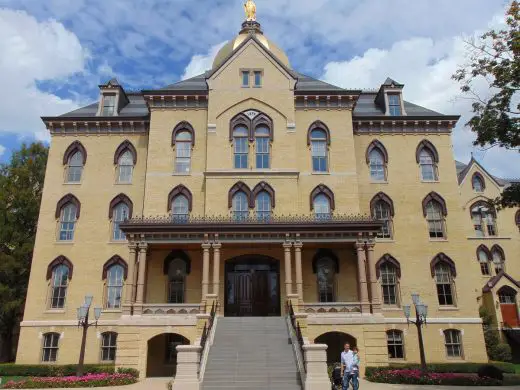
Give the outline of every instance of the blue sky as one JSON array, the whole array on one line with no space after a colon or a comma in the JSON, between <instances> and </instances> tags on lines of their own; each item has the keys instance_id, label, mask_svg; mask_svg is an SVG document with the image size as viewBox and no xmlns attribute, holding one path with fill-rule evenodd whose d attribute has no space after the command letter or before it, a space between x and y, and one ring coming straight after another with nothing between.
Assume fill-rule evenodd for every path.
<instances>
[{"instance_id":1,"label":"blue sky","mask_svg":"<svg viewBox=\"0 0 520 390\"><path fill-rule=\"evenodd\" d=\"M244 16L241 0L0 0L0 82L4 87L4 94L0 98L0 161L4 161L23 140L50 139L38 117L63 113L97 99L98 84L116 76L127 90L162 86L200 72L210 66L218 47L237 34ZM464 115L454 134L454 149L457 159L467 161L472 153L495 174L508 177L519 176L520 157L518 153L495 150L484 152L471 147L473 136L463 125L470 112L469 101L459 98L458 86L449 79L458 64L464 61L464 40L501 23L507 2L502 0L392 0L256 0L259 19L266 35L286 51L293 67L299 71L344 87L375 88L388 76L405 84L405 99L444 113Z\"/></svg>"}]
</instances>

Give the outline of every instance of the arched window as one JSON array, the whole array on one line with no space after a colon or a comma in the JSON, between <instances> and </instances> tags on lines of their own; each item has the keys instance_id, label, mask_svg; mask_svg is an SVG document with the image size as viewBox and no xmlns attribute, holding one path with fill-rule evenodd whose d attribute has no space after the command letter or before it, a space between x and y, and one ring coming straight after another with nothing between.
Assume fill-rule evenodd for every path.
<instances>
[{"instance_id":1,"label":"arched window","mask_svg":"<svg viewBox=\"0 0 520 390\"><path fill-rule=\"evenodd\" d=\"M447 208L444 199L434 192L432 192L424 198L422 205L423 205L423 213L428 223L429 237L435 239L441 239L446 238L445 216L447 216Z\"/></svg>"},{"instance_id":2,"label":"arched window","mask_svg":"<svg viewBox=\"0 0 520 390\"><path fill-rule=\"evenodd\" d=\"M420 160L421 174L422 180L427 181L437 181L437 168L432 153L427 149L423 149L420 154Z\"/></svg>"},{"instance_id":3,"label":"arched window","mask_svg":"<svg viewBox=\"0 0 520 390\"><path fill-rule=\"evenodd\" d=\"M462 358L462 350L461 331L453 329L449 329L444 331L446 354L448 358Z\"/></svg>"},{"instance_id":4,"label":"arched window","mask_svg":"<svg viewBox=\"0 0 520 390\"><path fill-rule=\"evenodd\" d=\"M232 206L233 218L238 221L247 219L249 214L249 207L248 196L244 192L240 191L233 196L232 201Z\"/></svg>"},{"instance_id":5,"label":"arched window","mask_svg":"<svg viewBox=\"0 0 520 390\"><path fill-rule=\"evenodd\" d=\"M114 362L116 357L117 343L117 333L113 332L105 332L101 334L101 362Z\"/></svg>"},{"instance_id":6,"label":"arched window","mask_svg":"<svg viewBox=\"0 0 520 390\"><path fill-rule=\"evenodd\" d=\"M434 268L434 277L436 285L439 305L444 306L455 306L454 291L454 286L452 270L449 264L442 261L438 261Z\"/></svg>"},{"instance_id":7,"label":"arched window","mask_svg":"<svg viewBox=\"0 0 520 390\"><path fill-rule=\"evenodd\" d=\"M384 156L382 152L377 148L373 148L369 153L369 158L370 176L372 181L386 181L386 166Z\"/></svg>"},{"instance_id":8,"label":"arched window","mask_svg":"<svg viewBox=\"0 0 520 390\"><path fill-rule=\"evenodd\" d=\"M472 181L472 186L474 191L479 193L484 191L485 187L485 183L484 179L480 173L477 172L473 174Z\"/></svg>"},{"instance_id":9,"label":"arched window","mask_svg":"<svg viewBox=\"0 0 520 390\"><path fill-rule=\"evenodd\" d=\"M180 258L175 258L169 262L168 269L168 303L174 303L178 304L185 303L185 281L187 273L187 264L185 260Z\"/></svg>"},{"instance_id":10,"label":"arched window","mask_svg":"<svg viewBox=\"0 0 520 390\"><path fill-rule=\"evenodd\" d=\"M517 291L512 288L508 286L504 286L498 291L498 295L500 304L515 304L516 306L516 299Z\"/></svg>"},{"instance_id":11,"label":"arched window","mask_svg":"<svg viewBox=\"0 0 520 390\"><path fill-rule=\"evenodd\" d=\"M233 132L234 154L234 167L237 169L244 169L248 168L248 154L249 150L248 129L243 126L237 126Z\"/></svg>"},{"instance_id":12,"label":"arched window","mask_svg":"<svg viewBox=\"0 0 520 390\"><path fill-rule=\"evenodd\" d=\"M314 129L310 134L311 151L312 159L312 166L313 172L328 172L328 151L327 134L325 130L319 129Z\"/></svg>"},{"instance_id":13,"label":"arched window","mask_svg":"<svg viewBox=\"0 0 520 390\"><path fill-rule=\"evenodd\" d=\"M491 276L489 250L485 247L482 244L477 250L477 255L480 266L481 272L481 274L485 276Z\"/></svg>"},{"instance_id":14,"label":"arched window","mask_svg":"<svg viewBox=\"0 0 520 390\"><path fill-rule=\"evenodd\" d=\"M381 192L374 197L371 202L371 208L372 216L378 220L383 221L383 225L382 229L378 234L378 238L384 238L389 239L393 238L393 232L392 219L394 215L394 208L392 200L384 193Z\"/></svg>"},{"instance_id":15,"label":"arched window","mask_svg":"<svg viewBox=\"0 0 520 390\"><path fill-rule=\"evenodd\" d=\"M71 271L67 264L60 264L53 267L52 271L51 290L50 309L63 309L65 305L69 280Z\"/></svg>"},{"instance_id":16,"label":"arched window","mask_svg":"<svg viewBox=\"0 0 520 390\"><path fill-rule=\"evenodd\" d=\"M496 219L496 213L494 208L488 203L483 201L479 201L471 206L471 214L472 220L474 227L475 233L477 237L492 236L497 236Z\"/></svg>"},{"instance_id":17,"label":"arched window","mask_svg":"<svg viewBox=\"0 0 520 390\"><path fill-rule=\"evenodd\" d=\"M316 269L318 289L318 294L319 302L336 302L336 290L335 286L336 280L336 265L333 259L327 257L323 257L316 262Z\"/></svg>"},{"instance_id":18,"label":"arched window","mask_svg":"<svg viewBox=\"0 0 520 390\"><path fill-rule=\"evenodd\" d=\"M75 223L76 223L77 208L75 204L69 203L62 208L60 219L60 223L59 240L62 241L72 241L74 238Z\"/></svg>"},{"instance_id":19,"label":"arched window","mask_svg":"<svg viewBox=\"0 0 520 390\"><path fill-rule=\"evenodd\" d=\"M187 197L181 194L180 194L174 198L171 207L172 211L172 215L175 221L184 221L188 219L189 215L189 201Z\"/></svg>"},{"instance_id":20,"label":"arched window","mask_svg":"<svg viewBox=\"0 0 520 390\"><path fill-rule=\"evenodd\" d=\"M266 169L270 168L270 129L264 126L260 126L255 129L255 139L256 161L256 168L261 169Z\"/></svg>"},{"instance_id":21,"label":"arched window","mask_svg":"<svg viewBox=\"0 0 520 390\"><path fill-rule=\"evenodd\" d=\"M494 268L495 269L495 273L497 274L502 271L504 271L505 265L505 257L502 248L497 245L494 245L491 250Z\"/></svg>"},{"instance_id":22,"label":"arched window","mask_svg":"<svg viewBox=\"0 0 520 390\"><path fill-rule=\"evenodd\" d=\"M120 241L126 239L125 235L120 228L120 224L129 219L130 211L128 205L122 202L118 204L113 208L112 229L112 239L115 241Z\"/></svg>"},{"instance_id":23,"label":"arched window","mask_svg":"<svg viewBox=\"0 0 520 390\"><path fill-rule=\"evenodd\" d=\"M177 173L186 174L190 172L191 162L192 136L191 132L185 131L181 131L176 134L175 143L176 156L175 163L175 172Z\"/></svg>"},{"instance_id":24,"label":"arched window","mask_svg":"<svg viewBox=\"0 0 520 390\"><path fill-rule=\"evenodd\" d=\"M271 196L265 191L261 191L256 197L256 215L258 220L263 221L267 221L270 219L272 210L271 205Z\"/></svg>"},{"instance_id":25,"label":"arched window","mask_svg":"<svg viewBox=\"0 0 520 390\"><path fill-rule=\"evenodd\" d=\"M329 219L331 216L331 210L329 198L326 195L322 194L318 194L314 199L313 206L315 214L316 219Z\"/></svg>"},{"instance_id":26,"label":"arched window","mask_svg":"<svg viewBox=\"0 0 520 390\"><path fill-rule=\"evenodd\" d=\"M79 183L81 180L83 168L86 162L87 153L80 141L74 141L67 149L64 154L63 160L63 164L66 165L66 182L71 183Z\"/></svg>"},{"instance_id":27,"label":"arched window","mask_svg":"<svg viewBox=\"0 0 520 390\"><path fill-rule=\"evenodd\" d=\"M56 362L59 348L59 344L60 334L52 332L53 333L46 333L43 335L42 354L42 359L41 357L42 362Z\"/></svg>"},{"instance_id":28,"label":"arched window","mask_svg":"<svg viewBox=\"0 0 520 390\"><path fill-rule=\"evenodd\" d=\"M379 266L380 274L380 278L382 290L383 302L384 305L394 306L398 306L399 304L398 296L399 298L398 285L399 280L398 275L398 270L396 266L390 262L384 262Z\"/></svg>"},{"instance_id":29,"label":"arched window","mask_svg":"<svg viewBox=\"0 0 520 390\"><path fill-rule=\"evenodd\" d=\"M122 300L123 281L124 279L125 270L123 266L119 264L114 264L107 269L106 280L106 300L105 309L117 309L121 308Z\"/></svg>"},{"instance_id":30,"label":"arched window","mask_svg":"<svg viewBox=\"0 0 520 390\"><path fill-rule=\"evenodd\" d=\"M118 183L131 183L132 179L134 164L134 158L131 152L127 149L119 158L117 168L117 179Z\"/></svg>"},{"instance_id":31,"label":"arched window","mask_svg":"<svg viewBox=\"0 0 520 390\"><path fill-rule=\"evenodd\" d=\"M80 183L83 169L83 157L82 152L78 151L72 155L68 161L67 180L68 183Z\"/></svg>"},{"instance_id":32,"label":"arched window","mask_svg":"<svg viewBox=\"0 0 520 390\"><path fill-rule=\"evenodd\" d=\"M388 330L387 333L387 339L388 355L389 359L404 359L404 341L403 332L399 330Z\"/></svg>"}]
</instances>

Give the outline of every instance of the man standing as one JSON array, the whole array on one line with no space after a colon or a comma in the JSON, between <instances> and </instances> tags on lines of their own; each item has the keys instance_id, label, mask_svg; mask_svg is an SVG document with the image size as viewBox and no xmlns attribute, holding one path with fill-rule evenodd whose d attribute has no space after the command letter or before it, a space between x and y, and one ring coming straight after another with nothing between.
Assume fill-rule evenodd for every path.
<instances>
[{"instance_id":1,"label":"man standing","mask_svg":"<svg viewBox=\"0 0 520 390\"><path fill-rule=\"evenodd\" d=\"M350 343L345 343L344 350L341 354L341 365L342 369L343 383L342 390L347 390L349 386L350 378L350 374L352 370L353 366L354 355L350 347Z\"/></svg>"}]
</instances>

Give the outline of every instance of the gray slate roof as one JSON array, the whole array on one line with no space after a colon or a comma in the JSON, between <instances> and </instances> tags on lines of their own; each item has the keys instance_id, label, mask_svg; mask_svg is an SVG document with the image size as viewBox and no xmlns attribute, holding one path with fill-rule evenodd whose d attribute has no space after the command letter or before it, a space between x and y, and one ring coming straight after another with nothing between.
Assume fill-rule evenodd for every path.
<instances>
[{"instance_id":1,"label":"gray slate roof","mask_svg":"<svg viewBox=\"0 0 520 390\"><path fill-rule=\"evenodd\" d=\"M363 92L359 98L354 112L354 116L359 117L371 117L376 116L387 117L384 112L382 107L376 106L375 100L377 93L375 92ZM403 100L405 112L408 116L419 117L445 116L445 115L437 112Z\"/></svg>"},{"instance_id":2,"label":"gray slate roof","mask_svg":"<svg viewBox=\"0 0 520 390\"><path fill-rule=\"evenodd\" d=\"M145 117L149 115L148 108L142 95L138 94L127 94L130 102L124 107L120 111L118 117ZM60 118L69 118L86 117L84 118L96 117L97 112L99 104L98 102L89 105L67 113L60 116Z\"/></svg>"}]
</instances>

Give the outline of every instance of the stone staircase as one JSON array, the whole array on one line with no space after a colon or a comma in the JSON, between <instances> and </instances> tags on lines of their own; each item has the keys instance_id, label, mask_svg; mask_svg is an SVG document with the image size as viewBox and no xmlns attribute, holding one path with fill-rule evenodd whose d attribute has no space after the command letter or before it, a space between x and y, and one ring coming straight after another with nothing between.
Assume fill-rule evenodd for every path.
<instances>
[{"instance_id":1,"label":"stone staircase","mask_svg":"<svg viewBox=\"0 0 520 390\"><path fill-rule=\"evenodd\" d=\"M203 390L219 390L229 389L264 390L268 389L285 390L302 390L301 382L292 346L289 342L289 335L285 319L281 317L220 317L218 321L214 341L210 351L202 385Z\"/></svg>"}]
</instances>

